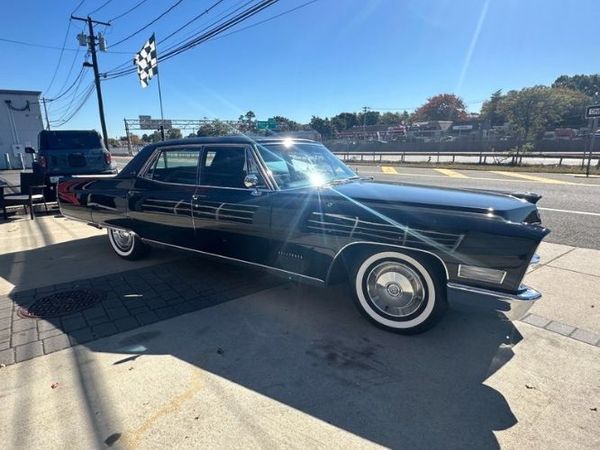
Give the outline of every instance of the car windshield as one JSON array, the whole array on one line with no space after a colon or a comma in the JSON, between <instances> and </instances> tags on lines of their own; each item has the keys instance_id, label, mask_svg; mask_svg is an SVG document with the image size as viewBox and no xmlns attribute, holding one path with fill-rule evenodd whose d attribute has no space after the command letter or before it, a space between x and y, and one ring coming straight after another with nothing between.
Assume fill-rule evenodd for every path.
<instances>
[{"instance_id":1,"label":"car windshield","mask_svg":"<svg viewBox=\"0 0 600 450\"><path fill-rule=\"evenodd\" d=\"M40 148L46 150L74 150L97 149L102 147L100 136L98 133L91 131L87 131L75 132L71 131L65 132L58 131L56 132L44 132L40 138Z\"/></svg>"},{"instance_id":2,"label":"car windshield","mask_svg":"<svg viewBox=\"0 0 600 450\"><path fill-rule=\"evenodd\" d=\"M322 144L288 141L265 144L257 146L266 165L272 174L279 187L283 189L311 186L318 186L334 182L338 182L357 177L355 173L346 166Z\"/></svg>"}]
</instances>

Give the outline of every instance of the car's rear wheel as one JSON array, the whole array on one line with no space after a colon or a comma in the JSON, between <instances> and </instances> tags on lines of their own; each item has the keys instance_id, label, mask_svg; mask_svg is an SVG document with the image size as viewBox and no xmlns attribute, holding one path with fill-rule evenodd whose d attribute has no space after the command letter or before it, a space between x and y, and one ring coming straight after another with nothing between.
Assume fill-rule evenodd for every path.
<instances>
[{"instance_id":1,"label":"car's rear wheel","mask_svg":"<svg viewBox=\"0 0 600 450\"><path fill-rule=\"evenodd\" d=\"M397 252L387 251L365 255L355 266L351 279L354 294L355 304L363 316L379 327L401 334L416 334L427 330L437 323L447 309L446 291L443 278L434 264L422 259Z\"/></svg>"},{"instance_id":2,"label":"car's rear wheel","mask_svg":"<svg viewBox=\"0 0 600 450\"><path fill-rule=\"evenodd\" d=\"M149 247L134 233L129 231L111 228L108 228L108 236L112 247L116 254L125 259L132 260L140 259L148 253Z\"/></svg>"}]
</instances>

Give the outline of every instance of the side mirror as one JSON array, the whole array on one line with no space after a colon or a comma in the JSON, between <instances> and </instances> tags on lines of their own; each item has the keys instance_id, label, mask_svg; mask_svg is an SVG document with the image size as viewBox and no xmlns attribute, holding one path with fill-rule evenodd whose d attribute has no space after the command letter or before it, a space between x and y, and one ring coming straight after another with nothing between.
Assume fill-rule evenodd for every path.
<instances>
[{"instance_id":1,"label":"side mirror","mask_svg":"<svg viewBox=\"0 0 600 450\"><path fill-rule=\"evenodd\" d=\"M249 189L252 188L256 188L258 184L258 178L256 175L250 174L251 175L247 175L244 179L244 186Z\"/></svg>"},{"instance_id":2,"label":"side mirror","mask_svg":"<svg viewBox=\"0 0 600 450\"><path fill-rule=\"evenodd\" d=\"M30 147L25 147L25 153L30 154L34 154L36 153L34 148Z\"/></svg>"}]
</instances>

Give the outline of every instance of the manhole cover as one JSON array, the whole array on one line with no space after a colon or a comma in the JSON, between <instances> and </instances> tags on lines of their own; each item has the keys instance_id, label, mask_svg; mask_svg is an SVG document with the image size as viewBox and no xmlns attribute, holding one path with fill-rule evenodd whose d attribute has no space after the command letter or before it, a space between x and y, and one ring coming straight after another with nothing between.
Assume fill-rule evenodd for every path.
<instances>
[{"instance_id":1,"label":"manhole cover","mask_svg":"<svg viewBox=\"0 0 600 450\"><path fill-rule=\"evenodd\" d=\"M105 296L104 292L93 290L81 289L68 291L58 292L36 300L31 306L18 308L17 314L24 318L45 318L58 317L81 311L89 308L101 302Z\"/></svg>"}]
</instances>

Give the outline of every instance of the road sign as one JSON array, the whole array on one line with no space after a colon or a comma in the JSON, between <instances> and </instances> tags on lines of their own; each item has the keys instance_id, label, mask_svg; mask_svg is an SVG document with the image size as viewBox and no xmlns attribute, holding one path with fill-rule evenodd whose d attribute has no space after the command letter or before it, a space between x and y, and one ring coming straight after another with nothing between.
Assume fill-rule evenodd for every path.
<instances>
[{"instance_id":1,"label":"road sign","mask_svg":"<svg viewBox=\"0 0 600 450\"><path fill-rule=\"evenodd\" d=\"M162 123L165 129L172 129L172 121L166 119L162 122L161 119L152 119L151 116L147 116L139 115L139 123L140 129L145 130L159 130Z\"/></svg>"},{"instance_id":2,"label":"road sign","mask_svg":"<svg viewBox=\"0 0 600 450\"><path fill-rule=\"evenodd\" d=\"M587 119L600 118L600 105L591 105L586 108L586 117Z\"/></svg>"},{"instance_id":3,"label":"road sign","mask_svg":"<svg viewBox=\"0 0 600 450\"><path fill-rule=\"evenodd\" d=\"M278 124L274 118L270 118L266 121L256 121L256 129L259 130L273 130L278 128Z\"/></svg>"}]
</instances>

